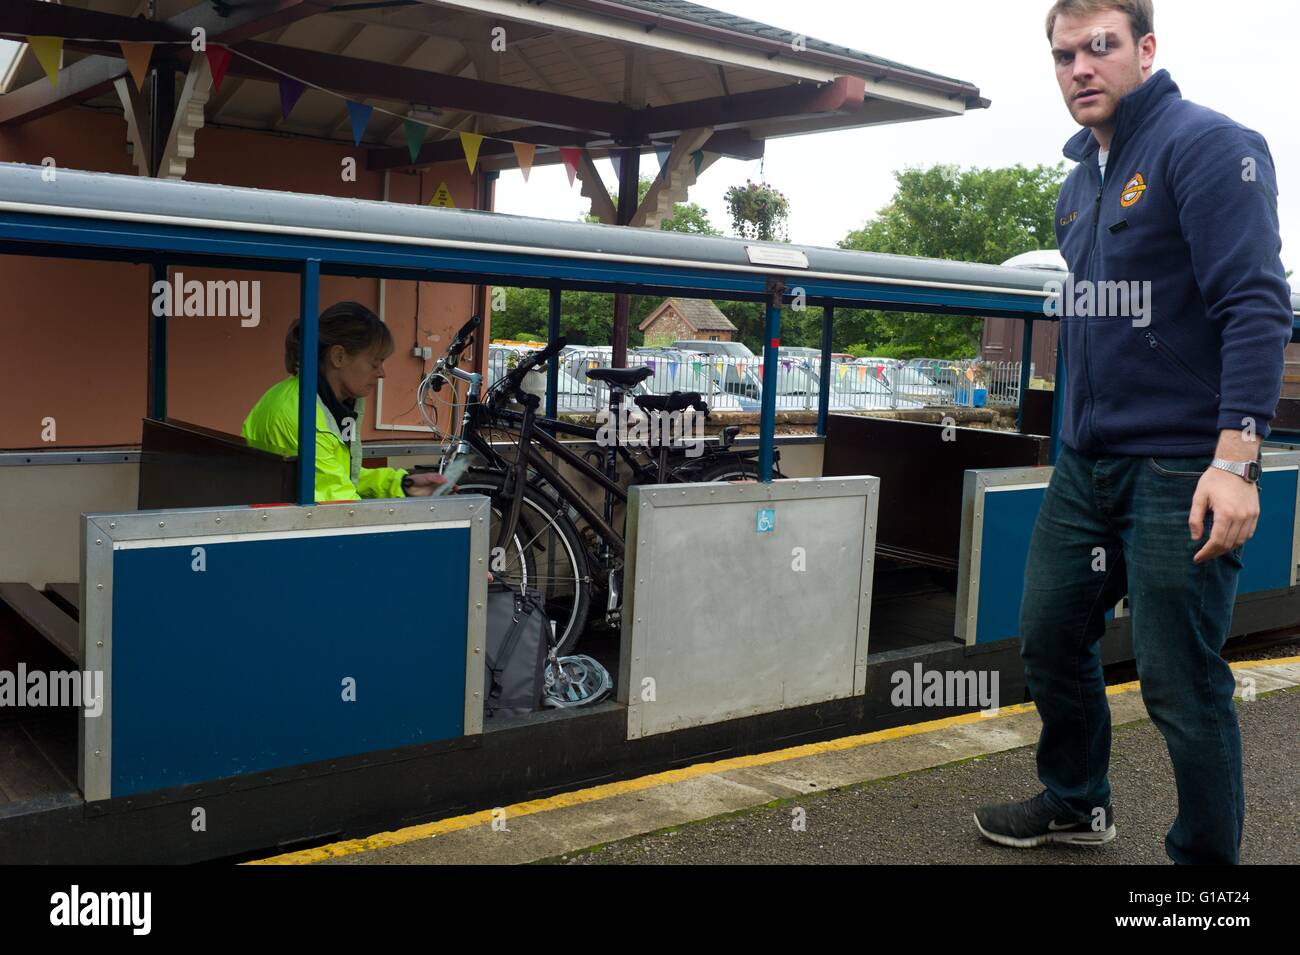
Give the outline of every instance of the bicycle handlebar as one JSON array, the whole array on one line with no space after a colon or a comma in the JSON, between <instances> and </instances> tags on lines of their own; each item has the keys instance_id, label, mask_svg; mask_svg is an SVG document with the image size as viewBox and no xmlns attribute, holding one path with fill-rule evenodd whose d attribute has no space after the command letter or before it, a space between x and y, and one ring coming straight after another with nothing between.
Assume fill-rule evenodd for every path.
<instances>
[{"instance_id":1,"label":"bicycle handlebar","mask_svg":"<svg viewBox=\"0 0 1300 955\"><path fill-rule=\"evenodd\" d=\"M458 331L448 349L448 354L452 356L458 356L467 346L469 342L469 336L481 325L481 316L475 315L470 318Z\"/></svg>"}]
</instances>

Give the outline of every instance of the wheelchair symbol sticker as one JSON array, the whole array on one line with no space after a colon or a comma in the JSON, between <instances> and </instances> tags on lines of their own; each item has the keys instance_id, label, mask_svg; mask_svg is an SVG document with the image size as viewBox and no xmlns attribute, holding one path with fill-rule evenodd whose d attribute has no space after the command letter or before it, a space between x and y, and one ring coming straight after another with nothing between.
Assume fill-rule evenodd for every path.
<instances>
[{"instance_id":1,"label":"wheelchair symbol sticker","mask_svg":"<svg viewBox=\"0 0 1300 955\"><path fill-rule=\"evenodd\" d=\"M756 518L756 533L764 533L773 532L775 528L775 513L774 509L766 508L758 511Z\"/></svg>"}]
</instances>

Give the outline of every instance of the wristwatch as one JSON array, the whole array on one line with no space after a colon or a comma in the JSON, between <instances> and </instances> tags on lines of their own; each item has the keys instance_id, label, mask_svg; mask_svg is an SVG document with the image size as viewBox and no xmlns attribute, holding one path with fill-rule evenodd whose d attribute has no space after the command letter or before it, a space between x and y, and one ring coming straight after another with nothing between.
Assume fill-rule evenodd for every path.
<instances>
[{"instance_id":1,"label":"wristwatch","mask_svg":"<svg viewBox=\"0 0 1300 955\"><path fill-rule=\"evenodd\" d=\"M1235 461L1224 459L1216 458L1211 461L1211 466L1237 475L1253 485L1258 482L1261 471L1258 461Z\"/></svg>"}]
</instances>

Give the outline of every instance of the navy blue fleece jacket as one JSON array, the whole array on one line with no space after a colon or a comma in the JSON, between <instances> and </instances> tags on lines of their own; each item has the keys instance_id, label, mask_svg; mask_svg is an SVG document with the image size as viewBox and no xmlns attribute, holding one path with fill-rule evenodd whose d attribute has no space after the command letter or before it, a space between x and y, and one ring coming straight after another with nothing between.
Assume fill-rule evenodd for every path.
<instances>
[{"instance_id":1,"label":"navy blue fleece jacket","mask_svg":"<svg viewBox=\"0 0 1300 955\"><path fill-rule=\"evenodd\" d=\"M1056 238L1071 274L1073 302L1062 301L1059 332L1066 372L1061 438L1074 449L1091 453L1185 456L1213 453L1220 430L1250 427L1265 438L1280 395L1285 350L1293 330L1290 293L1281 262L1275 169L1264 138L1223 115L1185 100L1166 70L1160 70L1120 100L1103 183L1098 166L1098 144L1090 128L1082 129L1065 144L1064 156L1078 162L1064 183L1056 208ZM1123 283L1123 293L1098 283Z\"/></svg>"}]
</instances>

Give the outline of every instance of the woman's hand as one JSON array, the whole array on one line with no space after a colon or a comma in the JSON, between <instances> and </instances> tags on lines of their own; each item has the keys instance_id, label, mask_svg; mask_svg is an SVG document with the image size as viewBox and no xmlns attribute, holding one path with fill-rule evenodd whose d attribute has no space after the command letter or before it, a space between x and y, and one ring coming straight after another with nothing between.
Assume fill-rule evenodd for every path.
<instances>
[{"instance_id":1,"label":"woman's hand","mask_svg":"<svg viewBox=\"0 0 1300 955\"><path fill-rule=\"evenodd\" d=\"M408 475L409 485L405 492L408 497L417 497L430 496L436 487L446 483L446 478L441 474L434 472L422 472Z\"/></svg>"}]
</instances>

